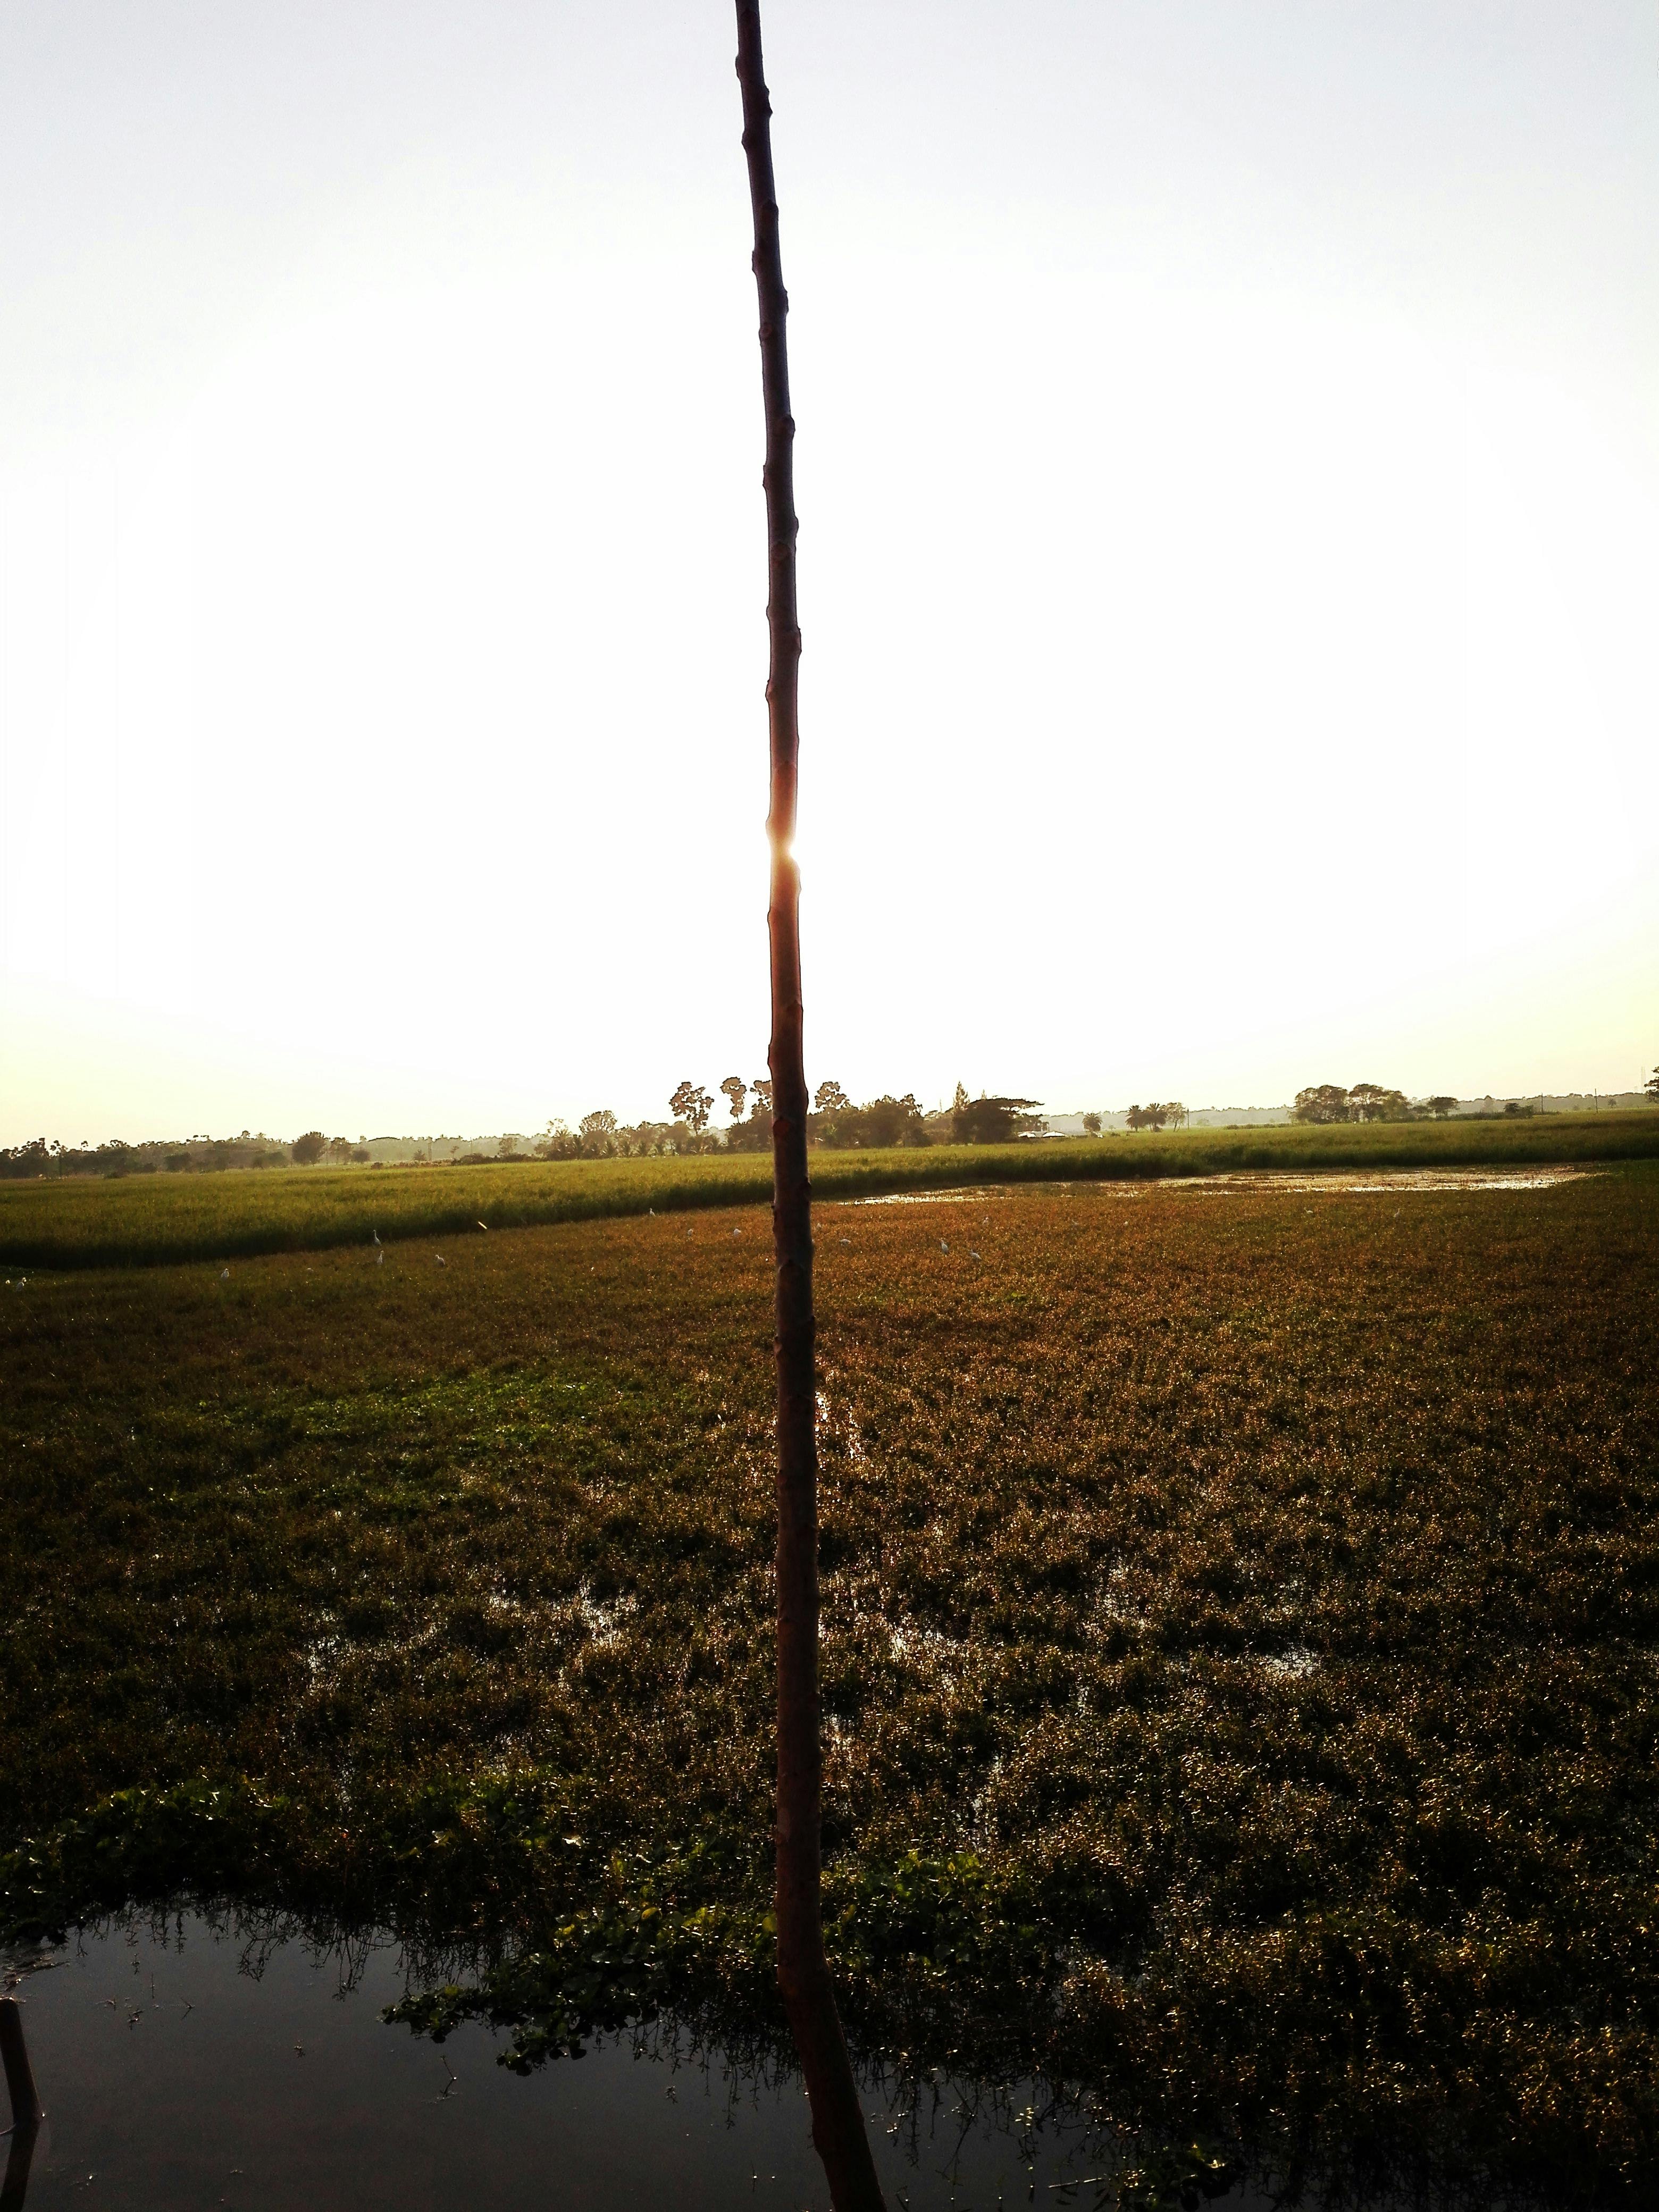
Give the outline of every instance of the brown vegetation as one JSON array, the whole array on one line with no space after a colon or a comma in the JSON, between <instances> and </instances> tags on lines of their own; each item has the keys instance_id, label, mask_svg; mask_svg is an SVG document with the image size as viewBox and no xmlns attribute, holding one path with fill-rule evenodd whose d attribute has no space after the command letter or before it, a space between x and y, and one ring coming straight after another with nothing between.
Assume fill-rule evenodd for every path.
<instances>
[{"instance_id":1,"label":"brown vegetation","mask_svg":"<svg viewBox=\"0 0 1659 2212\"><path fill-rule=\"evenodd\" d=\"M834 1944L867 2039L1006 2073L1034 2066L1102 2087L1117 2112L1356 2160L1418 2148L1593 2199L1659 2177L1659 1966L1650 1842L1659 1821L1659 1416L1650 1360L1659 1323L1659 1186L1644 1168L1535 1191L1085 1188L823 1210L824 1678ZM769 1376L765 1218L759 1210L573 1225L427 1246L65 1279L2 1291L0 1739L7 1745L6 1839L42 1839L5 1869L14 1912L120 1873L132 1805L64 1832L110 1790L206 1782L254 1792L257 1843L172 1813L148 1834L137 1887L195 1877L453 1929L535 1930L541 1913L590 1897L620 1912L720 1910L696 1940L743 1949L766 1905L771 1741Z\"/></svg>"}]
</instances>

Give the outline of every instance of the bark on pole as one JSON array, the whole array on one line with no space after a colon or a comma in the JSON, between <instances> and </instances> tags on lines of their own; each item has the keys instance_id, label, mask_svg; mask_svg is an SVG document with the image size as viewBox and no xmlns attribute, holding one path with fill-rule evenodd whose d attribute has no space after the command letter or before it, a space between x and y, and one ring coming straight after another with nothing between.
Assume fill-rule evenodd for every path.
<instances>
[{"instance_id":1,"label":"bark on pole","mask_svg":"<svg viewBox=\"0 0 1659 2212\"><path fill-rule=\"evenodd\" d=\"M779 1983L806 2081L815 2147L825 2168L836 2212L877 2212L884 2204L826 1962L822 1934L815 1340L799 927L799 877L793 854L797 806L799 657L793 457L784 292L758 0L737 0L738 67L753 217L766 438L764 482L769 541L770 940L778 1461L776 1912Z\"/></svg>"}]
</instances>

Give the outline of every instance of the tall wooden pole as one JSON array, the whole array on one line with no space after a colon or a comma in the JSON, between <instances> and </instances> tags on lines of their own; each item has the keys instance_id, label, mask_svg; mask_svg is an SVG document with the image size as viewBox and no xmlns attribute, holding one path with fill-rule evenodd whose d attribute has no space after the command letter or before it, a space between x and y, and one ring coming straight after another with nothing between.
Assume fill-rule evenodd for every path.
<instances>
[{"instance_id":1,"label":"tall wooden pole","mask_svg":"<svg viewBox=\"0 0 1659 2212\"><path fill-rule=\"evenodd\" d=\"M777 1754L775 1897L780 1986L806 2081L815 2147L825 2167L836 2212L879 2212L883 2202L823 1950L822 1927L815 1337L799 926L799 875L792 853L797 816L799 626L797 617L793 450L783 281L758 0L737 0L738 58L753 222L766 436L764 484L769 538L770 940L777 1404Z\"/></svg>"},{"instance_id":2,"label":"tall wooden pole","mask_svg":"<svg viewBox=\"0 0 1659 2212\"><path fill-rule=\"evenodd\" d=\"M39 2099L24 2039L20 2007L11 1996L0 1997L0 2060L3 2065L12 2116L3 2179L0 2181L0 2212L23 2212L34 2145L44 2115Z\"/></svg>"}]
</instances>

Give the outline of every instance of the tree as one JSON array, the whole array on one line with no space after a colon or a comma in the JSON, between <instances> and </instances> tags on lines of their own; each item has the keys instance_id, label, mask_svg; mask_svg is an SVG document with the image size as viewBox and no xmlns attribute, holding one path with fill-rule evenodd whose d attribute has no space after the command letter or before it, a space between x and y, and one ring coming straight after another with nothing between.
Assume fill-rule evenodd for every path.
<instances>
[{"instance_id":1,"label":"tree","mask_svg":"<svg viewBox=\"0 0 1659 2212\"><path fill-rule=\"evenodd\" d=\"M718 1087L727 1101L732 1121L735 1124L742 1121L747 1094L747 1086L744 1080L733 1075L724 1079Z\"/></svg>"},{"instance_id":2,"label":"tree","mask_svg":"<svg viewBox=\"0 0 1659 2212\"><path fill-rule=\"evenodd\" d=\"M504 1159L510 1159L516 1156L519 1147L519 1139L516 1133L501 1133L498 1145L498 1155Z\"/></svg>"},{"instance_id":3,"label":"tree","mask_svg":"<svg viewBox=\"0 0 1659 2212\"><path fill-rule=\"evenodd\" d=\"M1425 1103L1425 1110L1431 1116L1437 1119L1450 1117L1455 1111L1459 1102L1452 1096L1440 1095L1428 1098Z\"/></svg>"},{"instance_id":4,"label":"tree","mask_svg":"<svg viewBox=\"0 0 1659 2212\"><path fill-rule=\"evenodd\" d=\"M1408 1109L1404 1094L1400 1091L1370 1084L1361 1084L1354 1086L1348 1094L1348 1114L1351 1120L1362 1122L1405 1120Z\"/></svg>"},{"instance_id":5,"label":"tree","mask_svg":"<svg viewBox=\"0 0 1659 2212\"><path fill-rule=\"evenodd\" d=\"M1086 1137L1097 1138L1101 1134L1102 1117L1098 1112L1085 1112L1082 1117L1083 1133Z\"/></svg>"},{"instance_id":6,"label":"tree","mask_svg":"<svg viewBox=\"0 0 1659 2212\"><path fill-rule=\"evenodd\" d=\"M1151 1110L1136 1103L1130 1106L1126 1117L1128 1128L1133 1131L1138 1131L1151 1126Z\"/></svg>"},{"instance_id":7,"label":"tree","mask_svg":"<svg viewBox=\"0 0 1659 2212\"><path fill-rule=\"evenodd\" d=\"M706 1127L713 1105L713 1099L708 1092L695 1085L687 1079L681 1082L670 1100L671 1110L678 1120L686 1121L699 1139Z\"/></svg>"},{"instance_id":8,"label":"tree","mask_svg":"<svg viewBox=\"0 0 1659 2212\"><path fill-rule=\"evenodd\" d=\"M751 1085L754 1101L751 1110L753 1114L770 1119L773 1110L773 1083L769 1077L755 1079Z\"/></svg>"},{"instance_id":9,"label":"tree","mask_svg":"<svg viewBox=\"0 0 1659 2212\"><path fill-rule=\"evenodd\" d=\"M1042 1116L1032 1110L1040 1102L1022 1098L982 1096L969 1103L962 1093L961 1102L953 1108L952 1133L957 1143L990 1144L1008 1142L1021 1135L1035 1133L1042 1125Z\"/></svg>"},{"instance_id":10,"label":"tree","mask_svg":"<svg viewBox=\"0 0 1659 2212\"><path fill-rule=\"evenodd\" d=\"M1648 1078L1644 1085L1644 1096L1650 1101L1659 1103L1659 1067L1656 1067L1651 1075Z\"/></svg>"},{"instance_id":11,"label":"tree","mask_svg":"<svg viewBox=\"0 0 1659 2212\"><path fill-rule=\"evenodd\" d=\"M309 1165L316 1164L323 1156L327 1147L328 1140L321 1131L313 1130L304 1133L295 1139L291 1148L292 1156L296 1164Z\"/></svg>"},{"instance_id":12,"label":"tree","mask_svg":"<svg viewBox=\"0 0 1659 2212\"><path fill-rule=\"evenodd\" d=\"M820 1085L815 1095L815 1109L820 1114L845 1112L851 1109L852 1102L839 1083L831 1079Z\"/></svg>"},{"instance_id":13,"label":"tree","mask_svg":"<svg viewBox=\"0 0 1659 2212\"><path fill-rule=\"evenodd\" d=\"M769 546L769 678L771 1037L777 1401L777 1749L775 1893L778 1983L806 2081L815 2146L823 2164L836 2212L878 2212L884 2204L824 1953L822 1918L822 1776L819 1714L815 1326L799 915L799 880L793 850L797 816L799 740L793 442L787 347L787 315L758 0L736 0L744 147L752 210L766 447L763 481Z\"/></svg>"},{"instance_id":14,"label":"tree","mask_svg":"<svg viewBox=\"0 0 1659 2212\"><path fill-rule=\"evenodd\" d=\"M1346 1121L1348 1118L1348 1091L1344 1088L1328 1084L1304 1089L1298 1092L1292 1109L1293 1118L1297 1121L1309 1124L1325 1125Z\"/></svg>"},{"instance_id":15,"label":"tree","mask_svg":"<svg viewBox=\"0 0 1659 2212\"><path fill-rule=\"evenodd\" d=\"M612 1157L616 1152L618 1125L615 1113L610 1109L597 1109L581 1117L578 1126L578 1145L582 1156L591 1158Z\"/></svg>"},{"instance_id":16,"label":"tree","mask_svg":"<svg viewBox=\"0 0 1659 2212\"><path fill-rule=\"evenodd\" d=\"M1165 1118L1171 1126L1178 1128L1185 1126L1189 1118L1188 1110L1181 1101L1166 1102L1163 1109Z\"/></svg>"},{"instance_id":17,"label":"tree","mask_svg":"<svg viewBox=\"0 0 1659 2212\"><path fill-rule=\"evenodd\" d=\"M912 1093L901 1098L885 1096L859 1108L849 1107L820 1124L820 1139L828 1148L884 1148L927 1145L930 1142L921 1106Z\"/></svg>"}]
</instances>

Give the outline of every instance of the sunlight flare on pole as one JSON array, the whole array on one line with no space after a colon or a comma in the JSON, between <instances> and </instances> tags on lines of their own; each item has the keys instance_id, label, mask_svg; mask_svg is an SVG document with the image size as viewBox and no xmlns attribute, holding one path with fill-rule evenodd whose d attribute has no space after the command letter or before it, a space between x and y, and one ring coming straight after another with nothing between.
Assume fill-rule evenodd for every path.
<instances>
[{"instance_id":1,"label":"sunlight flare on pole","mask_svg":"<svg viewBox=\"0 0 1659 2212\"><path fill-rule=\"evenodd\" d=\"M752 205L766 436L764 483L769 545L769 916L778 1451L776 1910L779 1984L806 2081L814 2144L825 2169L836 2212L873 2212L883 2202L825 1958L822 1931L815 1338L799 924L799 875L792 851L797 814L799 627L797 623L793 450L783 282L758 0L738 0L738 73L742 88L744 147Z\"/></svg>"}]
</instances>

